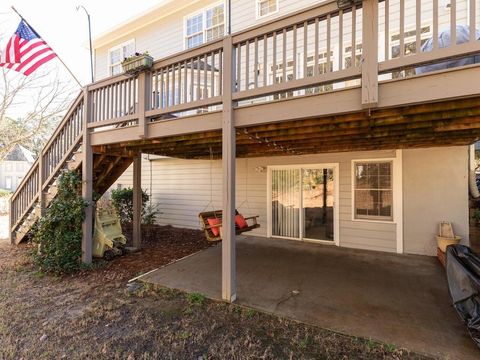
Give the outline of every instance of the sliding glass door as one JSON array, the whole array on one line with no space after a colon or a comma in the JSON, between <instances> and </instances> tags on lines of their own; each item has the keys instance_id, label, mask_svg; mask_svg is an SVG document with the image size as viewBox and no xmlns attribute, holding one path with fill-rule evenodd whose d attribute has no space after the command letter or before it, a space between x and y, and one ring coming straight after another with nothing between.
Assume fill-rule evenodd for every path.
<instances>
[{"instance_id":1,"label":"sliding glass door","mask_svg":"<svg viewBox=\"0 0 480 360\"><path fill-rule=\"evenodd\" d=\"M334 234L335 214L334 208L335 202L335 175L334 166L298 166L272 167L270 171L270 182L271 214L270 218L271 236L299 239L333 242L335 238Z\"/></svg>"},{"instance_id":2,"label":"sliding glass door","mask_svg":"<svg viewBox=\"0 0 480 360\"><path fill-rule=\"evenodd\" d=\"M300 173L299 169L289 169L287 170L272 170L272 236L295 238L300 238L300 201L299 197L300 191Z\"/></svg>"}]
</instances>

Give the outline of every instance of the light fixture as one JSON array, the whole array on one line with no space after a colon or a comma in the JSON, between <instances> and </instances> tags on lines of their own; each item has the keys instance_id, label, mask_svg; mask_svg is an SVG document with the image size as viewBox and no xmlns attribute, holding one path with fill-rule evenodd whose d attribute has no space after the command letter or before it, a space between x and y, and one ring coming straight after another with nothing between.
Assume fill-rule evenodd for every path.
<instances>
[{"instance_id":1,"label":"light fixture","mask_svg":"<svg viewBox=\"0 0 480 360\"><path fill-rule=\"evenodd\" d=\"M352 7L354 6L352 5L358 5L362 3L362 0L337 0L337 5L339 9L348 9Z\"/></svg>"}]
</instances>

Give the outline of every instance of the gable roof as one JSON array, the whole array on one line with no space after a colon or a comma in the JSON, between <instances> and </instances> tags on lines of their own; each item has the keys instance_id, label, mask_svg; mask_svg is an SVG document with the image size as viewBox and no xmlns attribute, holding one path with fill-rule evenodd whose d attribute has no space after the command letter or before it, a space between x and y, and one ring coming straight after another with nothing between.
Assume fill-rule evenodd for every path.
<instances>
[{"instance_id":1,"label":"gable roof","mask_svg":"<svg viewBox=\"0 0 480 360\"><path fill-rule=\"evenodd\" d=\"M124 36L132 33L157 21L194 4L202 0L192 0L188 1L184 0L163 0L156 5L140 13L104 32L93 38L92 47L96 49L111 43Z\"/></svg>"},{"instance_id":2,"label":"gable roof","mask_svg":"<svg viewBox=\"0 0 480 360\"><path fill-rule=\"evenodd\" d=\"M35 159L34 154L29 150L22 146L23 145L16 144L13 148L6 156L4 160L9 161L26 161L30 163L33 163Z\"/></svg>"}]
</instances>

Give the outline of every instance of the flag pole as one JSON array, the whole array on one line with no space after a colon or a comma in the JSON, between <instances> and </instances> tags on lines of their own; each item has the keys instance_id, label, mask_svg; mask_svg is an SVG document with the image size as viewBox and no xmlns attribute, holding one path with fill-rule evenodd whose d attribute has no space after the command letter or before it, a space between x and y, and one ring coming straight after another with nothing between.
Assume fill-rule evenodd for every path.
<instances>
[{"instance_id":1,"label":"flag pole","mask_svg":"<svg viewBox=\"0 0 480 360\"><path fill-rule=\"evenodd\" d=\"M80 82L70 69L60 57L57 52L54 51L52 47L52 49L58 59L63 65L81 88L83 88L82 84ZM39 34L36 31L20 13L16 10L14 6L11 6L12 10L23 20L38 37L41 38ZM49 44L48 47L49 45L51 49L51 47Z\"/></svg>"}]
</instances>

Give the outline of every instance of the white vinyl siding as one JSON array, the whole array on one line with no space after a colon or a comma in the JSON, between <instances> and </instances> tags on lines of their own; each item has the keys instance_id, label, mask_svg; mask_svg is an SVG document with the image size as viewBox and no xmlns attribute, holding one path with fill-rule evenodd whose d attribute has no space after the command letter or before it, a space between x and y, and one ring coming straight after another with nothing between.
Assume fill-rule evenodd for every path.
<instances>
[{"instance_id":1,"label":"white vinyl siding","mask_svg":"<svg viewBox=\"0 0 480 360\"><path fill-rule=\"evenodd\" d=\"M381 158L390 159L395 157L395 151L385 151L359 152L295 156L237 159L237 191L236 202L238 211L246 216L259 215L260 228L248 233L250 235L267 236L267 209L268 205L267 166L281 165L339 163L339 222L340 226L339 239L340 246L392 252L396 252L396 223L363 222L352 220L352 185L351 162L355 159L376 159ZM160 224L199 229L198 213L207 210L220 209L222 205L221 161L168 159L151 161L143 160L142 188L152 192L154 202L159 203L162 214L158 219ZM130 167L116 182L126 186L132 186L132 171ZM212 175L212 182L210 185L210 171ZM150 164L152 176L150 180Z\"/></svg>"},{"instance_id":2,"label":"white vinyl siding","mask_svg":"<svg viewBox=\"0 0 480 360\"><path fill-rule=\"evenodd\" d=\"M404 251L408 253L436 256L436 245L435 236L438 232L438 222L443 221L448 221L452 223L455 234L462 237L461 244L469 245L469 215L468 202L469 198L468 181L468 146L449 147L418 149L403 149L404 209Z\"/></svg>"}]
</instances>

